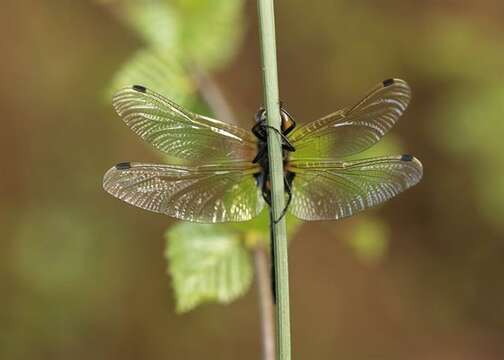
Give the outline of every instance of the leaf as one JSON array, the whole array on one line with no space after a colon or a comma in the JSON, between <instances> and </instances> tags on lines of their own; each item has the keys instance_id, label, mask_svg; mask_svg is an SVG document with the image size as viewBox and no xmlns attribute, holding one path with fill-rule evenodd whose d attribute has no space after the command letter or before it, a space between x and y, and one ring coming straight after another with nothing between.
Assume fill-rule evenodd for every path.
<instances>
[{"instance_id":1,"label":"leaf","mask_svg":"<svg viewBox=\"0 0 504 360\"><path fill-rule=\"evenodd\" d=\"M165 254L168 261L168 270L173 279L176 301L177 312L182 313L187 312L204 303L215 302L226 304L235 300L249 289L253 276L253 270L249 250L258 246L265 246L264 242L269 242L269 220L268 211L263 211L259 216L247 222L220 224L202 224L180 223L170 228L165 235L167 245ZM287 223L287 231L291 234L299 228L301 221L288 214Z\"/></svg>"},{"instance_id":2,"label":"leaf","mask_svg":"<svg viewBox=\"0 0 504 360\"><path fill-rule=\"evenodd\" d=\"M176 301L177 312L183 313L191 310L201 304L208 302L229 303L245 293L251 285L253 274L251 259L247 249L237 233L222 225L208 225L181 223L174 226L166 232L167 247L166 257L169 261L168 269L173 279Z\"/></svg>"},{"instance_id":3,"label":"leaf","mask_svg":"<svg viewBox=\"0 0 504 360\"><path fill-rule=\"evenodd\" d=\"M115 75L108 95L115 93L118 89L135 84L143 85L164 95L182 106L187 106L195 95L196 89L194 84L185 70L173 55L171 56L164 55L151 49L139 50Z\"/></svg>"},{"instance_id":4,"label":"leaf","mask_svg":"<svg viewBox=\"0 0 504 360\"><path fill-rule=\"evenodd\" d=\"M234 55L239 43L242 39L244 27L244 0L174 0L175 7L181 21L180 34L179 39L185 55L190 62L195 62L200 66L208 70L221 67L227 63Z\"/></svg>"},{"instance_id":5,"label":"leaf","mask_svg":"<svg viewBox=\"0 0 504 360\"><path fill-rule=\"evenodd\" d=\"M176 13L167 1L155 0L123 0L125 19L135 31L141 35L149 47L166 50L179 48L179 32L180 24Z\"/></svg>"},{"instance_id":6,"label":"leaf","mask_svg":"<svg viewBox=\"0 0 504 360\"><path fill-rule=\"evenodd\" d=\"M214 70L225 65L234 55L243 35L244 21L243 11L245 2L241 0L137 0L122 0L123 10L122 14L126 21L144 40L149 48L155 49L164 54L177 55L180 63L195 65L205 70Z\"/></svg>"}]
</instances>

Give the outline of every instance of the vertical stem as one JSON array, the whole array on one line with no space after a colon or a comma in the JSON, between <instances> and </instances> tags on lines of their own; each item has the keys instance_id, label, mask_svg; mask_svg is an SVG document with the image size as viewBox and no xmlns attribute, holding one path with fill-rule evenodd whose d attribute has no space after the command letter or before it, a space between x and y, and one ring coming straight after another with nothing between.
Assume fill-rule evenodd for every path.
<instances>
[{"instance_id":1,"label":"vertical stem","mask_svg":"<svg viewBox=\"0 0 504 360\"><path fill-rule=\"evenodd\" d=\"M268 125L280 131L280 114L277 67L274 10L273 0L258 0L263 73L263 83ZM288 259L285 217L277 223L271 222L275 252L277 309L276 315L277 331L277 352L279 360L291 360L290 321L289 288L288 275ZM279 134L268 127L268 145L271 180L272 210L275 219L279 219L285 206L283 161L281 141Z\"/></svg>"},{"instance_id":2,"label":"vertical stem","mask_svg":"<svg viewBox=\"0 0 504 360\"><path fill-rule=\"evenodd\" d=\"M273 301L271 289L270 275L266 251L262 246L258 246L254 253L256 273L258 297L261 320L261 336L263 355L262 360L275 360L275 355L274 320L273 321L274 314Z\"/></svg>"},{"instance_id":3,"label":"vertical stem","mask_svg":"<svg viewBox=\"0 0 504 360\"><path fill-rule=\"evenodd\" d=\"M270 274L267 258L267 254L262 246L258 246L254 252L255 267L256 273L258 297L258 302L260 315L262 351L263 355L262 360L275 360L275 346L274 311ZM234 114L219 86L206 72L197 67L193 66L192 71L194 77L198 85L198 88L202 96L218 119L231 123L236 121Z\"/></svg>"},{"instance_id":4,"label":"vertical stem","mask_svg":"<svg viewBox=\"0 0 504 360\"><path fill-rule=\"evenodd\" d=\"M254 252L255 267L256 273L259 311L260 313L261 333L262 351L263 355L262 360L275 360L275 346L274 311L270 274L267 258L267 254L265 250L262 246L257 246ZM219 86L206 72L193 66L192 71L197 82L200 93L218 119L231 123L236 121L234 114Z\"/></svg>"}]
</instances>

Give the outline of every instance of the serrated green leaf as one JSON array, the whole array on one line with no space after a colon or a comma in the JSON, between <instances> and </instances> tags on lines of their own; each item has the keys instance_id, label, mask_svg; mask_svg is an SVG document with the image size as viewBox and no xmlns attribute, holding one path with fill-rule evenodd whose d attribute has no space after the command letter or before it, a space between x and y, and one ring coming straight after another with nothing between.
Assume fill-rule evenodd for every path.
<instances>
[{"instance_id":1,"label":"serrated green leaf","mask_svg":"<svg viewBox=\"0 0 504 360\"><path fill-rule=\"evenodd\" d=\"M244 18L243 14L244 0L123 0L123 14L127 22L145 41L147 46L163 53L176 54L182 63L196 65L205 70L213 70L226 64L234 55L243 34L244 26Z\"/></svg>"},{"instance_id":2,"label":"serrated green leaf","mask_svg":"<svg viewBox=\"0 0 504 360\"><path fill-rule=\"evenodd\" d=\"M239 235L225 226L181 223L174 226L166 232L167 247L166 256L169 262L168 270L172 277L176 296L177 312L183 313L193 309L200 304L208 302L229 303L246 292L250 286L253 277L253 273L250 255Z\"/></svg>"}]
</instances>

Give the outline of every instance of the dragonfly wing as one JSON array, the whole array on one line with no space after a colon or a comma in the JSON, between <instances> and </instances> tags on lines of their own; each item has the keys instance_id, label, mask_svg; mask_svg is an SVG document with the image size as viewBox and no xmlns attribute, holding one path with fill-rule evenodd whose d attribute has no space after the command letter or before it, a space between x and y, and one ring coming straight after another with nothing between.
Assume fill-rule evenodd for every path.
<instances>
[{"instance_id":1,"label":"dragonfly wing","mask_svg":"<svg viewBox=\"0 0 504 360\"><path fill-rule=\"evenodd\" d=\"M207 223L236 222L249 220L257 215L265 205L253 175L260 170L257 166L250 164L237 164L225 166L207 165L192 167L165 165L156 165L136 163L123 163L111 168L105 175L103 181L103 188L112 195L134 206L180 219L194 222Z\"/></svg>"},{"instance_id":2,"label":"dragonfly wing","mask_svg":"<svg viewBox=\"0 0 504 360\"><path fill-rule=\"evenodd\" d=\"M377 142L390 130L407 108L411 95L410 87L401 79L388 79L376 86L370 93L354 106L344 109L307 124L293 131L288 140L297 150L290 155L292 159L324 158L328 159L341 158L358 153L365 150Z\"/></svg>"},{"instance_id":3,"label":"dragonfly wing","mask_svg":"<svg viewBox=\"0 0 504 360\"><path fill-rule=\"evenodd\" d=\"M419 182L423 172L421 162L410 155L391 157L381 157L357 161L321 161L315 162L293 161L289 166L289 170L296 173L292 184L292 201L289 210L297 217L304 220L319 220L338 219L350 216L360 211L380 204Z\"/></svg>"},{"instance_id":4,"label":"dragonfly wing","mask_svg":"<svg viewBox=\"0 0 504 360\"><path fill-rule=\"evenodd\" d=\"M243 160L252 161L257 151L256 141L252 133L243 129L223 122L190 112L159 94L140 86L136 85L122 90L113 97L113 106L122 119L133 131L158 149L172 156L195 163L201 164L216 161Z\"/></svg>"}]
</instances>

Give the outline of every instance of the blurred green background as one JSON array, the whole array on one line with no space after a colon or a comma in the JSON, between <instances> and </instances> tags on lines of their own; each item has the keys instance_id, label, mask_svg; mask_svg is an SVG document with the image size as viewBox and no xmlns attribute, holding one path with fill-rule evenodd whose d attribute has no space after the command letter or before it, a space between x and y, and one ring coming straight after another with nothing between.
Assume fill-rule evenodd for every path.
<instances>
[{"instance_id":1,"label":"blurred green background","mask_svg":"<svg viewBox=\"0 0 504 360\"><path fill-rule=\"evenodd\" d=\"M497 1L332 1L276 0L281 100L301 124L358 100L374 84L390 76L408 80L415 96L406 114L388 137L388 145L416 155L424 163L424 179L419 185L381 207L343 221L304 223L291 241L290 254L293 353L295 359L502 359L504 355L504 220L504 120L504 5ZM159 157L118 119L105 95L117 71L145 42L113 13L121 1L4 1L0 12L1 47L0 68L2 171L0 177L0 225L2 230L0 260L0 359L260 359L259 321L255 288L229 306L206 304L184 315L176 315L171 280L166 274L163 232L177 221L129 207L106 194L101 187L102 174L115 163L126 160L159 161ZM243 37L231 60L215 65L212 72L242 126L251 127L253 115L262 102L261 77L255 1L247 1L239 24L229 25L231 32ZM196 20L212 34L219 28L203 15ZM178 0L180 6L199 2ZM192 58L198 58L198 47L193 47Z\"/></svg>"}]
</instances>

